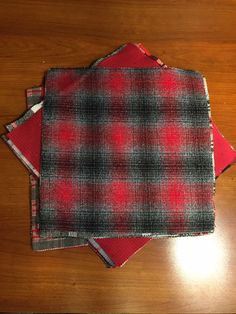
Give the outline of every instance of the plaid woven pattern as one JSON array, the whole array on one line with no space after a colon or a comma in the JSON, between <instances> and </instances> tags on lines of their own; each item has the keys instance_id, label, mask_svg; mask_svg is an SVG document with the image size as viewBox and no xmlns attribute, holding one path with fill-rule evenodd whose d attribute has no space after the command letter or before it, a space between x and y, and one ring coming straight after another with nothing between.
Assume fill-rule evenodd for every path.
<instances>
[{"instance_id":1,"label":"plaid woven pattern","mask_svg":"<svg viewBox=\"0 0 236 314\"><path fill-rule=\"evenodd\" d=\"M148 239L138 238L134 239L90 239L92 247L112 266L118 265L119 266L123 264L126 259L145 244ZM166 67L160 59L152 56L142 44L126 44L108 56L99 60L93 65L100 66L113 66L120 65L118 66L130 65L135 66L140 65L151 66L151 61L156 60L156 66L160 66ZM233 148L229 145L219 132L214 124L213 126L214 138L216 142L215 149L216 175L219 175L226 166L227 165L235 160L235 156L232 152ZM43 89L40 87L31 89L27 92L27 96L29 107L41 101L43 96ZM32 214L38 211L33 209L38 206L38 202L35 203L34 196L38 194L34 191L38 191L38 181L32 175L31 177L33 181L32 185ZM39 237L38 230L34 228L32 241L35 250L37 250L37 240ZM53 246L53 241L57 239L48 239L47 248L57 248ZM22 119L13 122L9 129L10 130L19 125ZM141 58L142 54L146 55L146 59ZM41 243L47 240L40 238ZM22 159L22 154L20 154L18 158ZM35 219L32 216L32 221ZM60 244L58 248L62 247ZM149 56L150 58L150 64L149 62ZM152 66L155 66L154 62ZM224 154L221 154L223 150Z\"/></svg>"},{"instance_id":2,"label":"plaid woven pattern","mask_svg":"<svg viewBox=\"0 0 236 314\"><path fill-rule=\"evenodd\" d=\"M97 69L50 69L46 77L46 90L43 117L40 204L40 231L42 236L96 237L151 236L178 234L187 234L198 232L212 232L214 228L214 208L212 199L214 178L211 144L211 130L209 122L209 108L202 76L198 72L175 69Z\"/></svg>"},{"instance_id":3,"label":"plaid woven pattern","mask_svg":"<svg viewBox=\"0 0 236 314\"><path fill-rule=\"evenodd\" d=\"M121 266L128 257L132 255L144 245L149 239L136 238L130 239L105 239L89 239L90 246L95 250L108 266ZM152 56L144 46L140 44L125 44L107 56L99 59L91 66L104 66L111 60L109 66L114 66L118 65L122 66L127 65L137 66L139 64L149 66L156 66L167 67L158 57ZM63 238L59 239L45 238L40 238L38 226L39 203L38 190L38 179L31 175L30 174L31 197L31 210L32 216L31 220L32 238L32 246L34 250L44 250L61 248L70 246L72 247L76 238ZM28 89L26 93L27 99L27 104L29 108L42 101L44 96L44 89L41 87L35 87ZM26 165L29 169L31 171L35 169L30 161L29 163L23 154L19 153L18 157L23 161L26 160ZM15 127L27 120L25 119L18 119L11 124ZM147 62L145 63L145 59L141 58L142 54L147 57ZM26 114L23 116L29 118L32 116L30 111L30 114ZM39 172L39 167L36 167ZM114 261L111 260L111 256ZM81 243L83 242L81 238Z\"/></svg>"},{"instance_id":4,"label":"plaid woven pattern","mask_svg":"<svg viewBox=\"0 0 236 314\"><path fill-rule=\"evenodd\" d=\"M18 119L5 126L10 132L1 136L15 154L22 162L30 172L32 172L35 176L39 177L39 170L38 163L40 159L40 150L41 142L39 142L41 129L40 124L42 123L37 123L38 119L40 122L42 119L41 114L42 114L41 110L43 102L34 105L23 115ZM23 138L27 132L32 131L34 126L34 133L32 137L27 141L27 145L21 145L22 141L21 137ZM37 143L32 151L32 142L36 141ZM26 120L29 123L25 124ZM16 127L21 126L21 129ZM37 134L39 135L37 138Z\"/></svg>"},{"instance_id":5,"label":"plaid woven pattern","mask_svg":"<svg viewBox=\"0 0 236 314\"><path fill-rule=\"evenodd\" d=\"M77 247L82 246L86 246L88 243L87 239L66 237L54 238L48 237L44 238L40 237L39 222L39 213L40 209L39 200L39 174L38 170L40 170L38 166L35 168L27 159L25 164L32 172L36 174L36 178L34 175L30 174L30 191L31 213L31 237L32 249L36 251L43 251L57 249ZM44 97L44 89L40 86L27 89L26 94L27 107L30 108L24 116L7 126L8 129L15 128L23 123L32 116L32 112L34 114L42 108L43 101ZM17 156L24 161L25 157L21 153ZM105 253L104 251L104 256L106 256ZM36 169L37 173L34 171Z\"/></svg>"},{"instance_id":6,"label":"plaid woven pattern","mask_svg":"<svg viewBox=\"0 0 236 314\"><path fill-rule=\"evenodd\" d=\"M32 249L36 251L43 251L56 249L70 247L75 247L87 245L87 240L79 238L44 238L40 237L39 226L39 184L38 180L39 174L39 167L33 162L22 153L14 143L14 137L12 140L7 137L7 135L2 135L2 137L15 154L23 163L30 172L35 175L30 174L30 192L31 214L31 237ZM27 107L30 109L18 119L5 126L9 131L13 131L19 126L23 125L29 119L34 115L41 110L42 107L43 91L42 87L33 87L35 88L28 89L26 93L27 97Z\"/></svg>"},{"instance_id":7,"label":"plaid woven pattern","mask_svg":"<svg viewBox=\"0 0 236 314\"><path fill-rule=\"evenodd\" d=\"M28 119L34 115L38 110L42 108L42 101L38 102L34 102L29 110L25 111L27 112L21 116L21 117L7 125L6 126L6 127L9 132L13 130L18 126L22 124ZM41 88L41 92L42 94L42 90Z\"/></svg>"},{"instance_id":8,"label":"plaid woven pattern","mask_svg":"<svg viewBox=\"0 0 236 314\"><path fill-rule=\"evenodd\" d=\"M39 224L39 188L37 180L33 175L30 175L31 195L31 238L32 246L33 250L38 251L43 251L56 249L60 248L77 247L87 245L87 240L80 238L69 238L71 237L66 238L62 237L58 238L44 238L40 237Z\"/></svg>"},{"instance_id":9,"label":"plaid woven pattern","mask_svg":"<svg viewBox=\"0 0 236 314\"><path fill-rule=\"evenodd\" d=\"M101 256L103 260L111 266L122 266L126 260L127 261L128 257L132 255L150 240L146 238L134 238L130 239L126 238L121 238L117 239L89 239L89 242L92 248ZM126 44L108 56L100 59L93 65L100 66L127 66L145 66L162 66L166 67L160 59L152 56L142 44ZM214 156L215 158L215 169L217 177L227 166L235 161L235 154L233 149L219 132L213 123L214 140L215 150ZM43 89L40 90L35 87L34 92L27 93L30 104L30 106L42 100ZM31 98L32 95L36 95L38 91L38 98L36 99ZM150 62L156 59L156 65ZM142 59L142 53L146 57ZM49 241L49 247L50 245L50 239Z\"/></svg>"}]
</instances>

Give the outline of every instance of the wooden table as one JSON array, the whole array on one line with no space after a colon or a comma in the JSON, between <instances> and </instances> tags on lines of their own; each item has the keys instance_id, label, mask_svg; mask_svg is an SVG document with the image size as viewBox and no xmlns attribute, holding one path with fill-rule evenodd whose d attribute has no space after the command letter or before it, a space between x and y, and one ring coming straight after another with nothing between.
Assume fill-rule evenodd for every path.
<instances>
[{"instance_id":1,"label":"wooden table","mask_svg":"<svg viewBox=\"0 0 236 314\"><path fill-rule=\"evenodd\" d=\"M88 248L62 250L44 253L35 253L31 250L29 233L30 221L28 175L26 170L1 140L0 150L0 311L30 312L121 312L125 313L158 312L168 313L211 312L236 312L236 166L231 167L217 180L215 201L216 207L216 232L209 236L193 238L167 239L152 241L121 269L107 269L94 253ZM65 1L9 1L1 1L0 13L0 132L4 132L4 124L18 117L26 108L24 90L29 87L40 84L44 71L50 67L83 66L90 64L93 60L106 54L125 42L141 42L154 54L159 56L168 64L176 67L197 69L207 77L214 121L228 140L236 147L236 1L206 1L202 0L194 1L134 1L130 0L112 1L69 0Z\"/></svg>"}]
</instances>

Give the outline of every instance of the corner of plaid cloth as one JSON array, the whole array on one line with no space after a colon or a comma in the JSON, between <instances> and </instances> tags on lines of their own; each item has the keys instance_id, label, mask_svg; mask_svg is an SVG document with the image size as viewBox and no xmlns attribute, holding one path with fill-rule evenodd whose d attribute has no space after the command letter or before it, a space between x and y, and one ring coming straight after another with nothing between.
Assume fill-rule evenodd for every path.
<instances>
[{"instance_id":1,"label":"corner of plaid cloth","mask_svg":"<svg viewBox=\"0 0 236 314\"><path fill-rule=\"evenodd\" d=\"M111 258L106 252L99 244L95 239L91 238L92 239L88 239L88 244L93 251L97 254L104 263L105 264L107 268L114 268L118 266ZM119 267L123 266L123 264L121 265L119 265Z\"/></svg>"},{"instance_id":2,"label":"corner of plaid cloth","mask_svg":"<svg viewBox=\"0 0 236 314\"><path fill-rule=\"evenodd\" d=\"M97 59L91 63L90 63L89 67L95 67L100 63L105 60L118 53L124 49L128 44L126 44L128 43L124 44L118 47L118 48L102 57Z\"/></svg>"},{"instance_id":3,"label":"corner of plaid cloth","mask_svg":"<svg viewBox=\"0 0 236 314\"><path fill-rule=\"evenodd\" d=\"M113 56L117 54L126 48L126 47L133 46L137 47L143 54L152 59L157 63L160 67L167 68L167 66L159 57L152 55L146 47L141 43L133 43L129 42L131 43L126 43L120 46L116 49L110 53L98 59L90 64L90 67L95 67L100 63Z\"/></svg>"},{"instance_id":4,"label":"corner of plaid cloth","mask_svg":"<svg viewBox=\"0 0 236 314\"><path fill-rule=\"evenodd\" d=\"M1 137L8 146L12 151L15 155L22 163L27 169L28 170L33 173L37 176L39 176L39 172L37 170L33 165L33 164L29 162L29 161L24 155L17 147L7 136L6 134L2 134Z\"/></svg>"},{"instance_id":5,"label":"corner of plaid cloth","mask_svg":"<svg viewBox=\"0 0 236 314\"><path fill-rule=\"evenodd\" d=\"M10 138L9 139L7 133L5 133L1 135L1 137L12 151L13 151L16 156L23 164L27 169L28 170L38 177L39 176L39 172L38 171L30 161L26 158L22 152L13 142ZM23 124L30 118L39 110L41 109L43 105L43 101L40 102L35 104L28 108L18 119L11 122L5 125L5 128L10 132L17 128L19 126Z\"/></svg>"},{"instance_id":6,"label":"corner of plaid cloth","mask_svg":"<svg viewBox=\"0 0 236 314\"><path fill-rule=\"evenodd\" d=\"M39 188L38 179L30 173L29 179L30 177L30 193L31 215L31 243L33 251L42 251L53 250L57 249L72 248L87 245L87 240L82 238L49 238L51 237L44 238L40 237L39 223Z\"/></svg>"}]
</instances>

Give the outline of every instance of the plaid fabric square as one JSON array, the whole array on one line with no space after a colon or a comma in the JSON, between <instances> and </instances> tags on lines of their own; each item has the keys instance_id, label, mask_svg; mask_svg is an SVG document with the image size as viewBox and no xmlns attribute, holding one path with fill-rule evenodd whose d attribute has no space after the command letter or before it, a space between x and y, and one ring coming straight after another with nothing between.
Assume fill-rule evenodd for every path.
<instances>
[{"instance_id":1,"label":"plaid fabric square","mask_svg":"<svg viewBox=\"0 0 236 314\"><path fill-rule=\"evenodd\" d=\"M128 258L144 246L150 239L146 238L117 238L109 239L89 239L90 245L102 258L109 266L120 266L124 264ZM92 66L101 67L114 67L118 66L122 67L129 66L135 67L139 66L146 67L167 67L160 59L151 55L142 44L131 44L129 43L121 47L106 57L98 60ZM78 238L41 238L39 234L38 223L39 206L38 193L38 180L32 175L30 175L31 190L32 236L32 245L34 250L44 250L75 246L74 243ZM218 176L235 161L235 152L228 142L224 138L213 122L214 154L215 175ZM33 155L39 160L34 160L29 156L24 156L21 151L23 143L33 154L37 151L36 145L40 145L40 140L35 137L36 125L30 131L33 146L28 143L28 137L24 134L25 144L21 136L21 147L12 137L11 141L5 134L3 138L19 158L31 171L40 170L39 163L40 156ZM29 108L43 100L44 90L42 87L27 89L27 103ZM14 129L23 123L30 123L26 120L30 120L34 112L30 110L21 118L6 126L9 131ZM36 123L41 133L41 120ZM178 135L176 131L176 136L169 139L174 140L178 139Z\"/></svg>"},{"instance_id":2,"label":"plaid fabric square","mask_svg":"<svg viewBox=\"0 0 236 314\"><path fill-rule=\"evenodd\" d=\"M52 69L47 73L45 85L46 90L43 117L40 193L40 235L54 237L63 236L88 238L93 237L127 237L138 236L142 237L178 234L190 234L194 232L212 232L214 228L214 208L212 199L214 182L213 159L211 144L211 131L209 115L209 105L202 76L198 72L175 69L152 69L128 68L112 69L84 69ZM169 141L176 129L179 133L178 141ZM63 135L58 136L57 130L63 130Z\"/></svg>"}]
</instances>

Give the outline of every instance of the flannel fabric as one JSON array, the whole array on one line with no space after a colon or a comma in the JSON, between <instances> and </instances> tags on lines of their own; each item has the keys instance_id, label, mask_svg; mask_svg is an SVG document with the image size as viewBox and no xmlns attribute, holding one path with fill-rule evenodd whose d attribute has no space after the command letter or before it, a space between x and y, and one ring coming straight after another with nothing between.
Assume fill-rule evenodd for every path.
<instances>
[{"instance_id":1,"label":"flannel fabric","mask_svg":"<svg viewBox=\"0 0 236 314\"><path fill-rule=\"evenodd\" d=\"M208 101L203 77L197 72L178 69L122 68L118 69L98 68L80 69L49 69L45 81L45 99L43 113L40 189L40 236L98 238L111 237L150 237L177 235L188 235L193 233L212 232L214 228L213 188L214 184L213 157L211 146L211 132Z\"/></svg>"},{"instance_id":2,"label":"flannel fabric","mask_svg":"<svg viewBox=\"0 0 236 314\"><path fill-rule=\"evenodd\" d=\"M33 123L27 120L27 124L31 124L28 128L28 132L31 133L31 137L27 137L27 132L23 133L18 128L19 135L17 139L17 133L8 133L7 137L16 147L20 149L29 169L38 176L40 171L40 155L38 154L39 148L39 144L41 133L41 116L42 118L41 110L44 94L44 90L42 87L27 89L27 98L28 108L33 107L22 117L7 126L8 131L10 131L30 117L39 110L36 121ZM143 45L139 44L126 44L112 53L107 57L102 58L93 64L93 66L100 67L118 67L116 66L125 67L129 65L129 59L130 61L130 67L144 67L157 67L161 66L166 67L166 65L158 58L151 55ZM236 160L236 154L233 148L221 134L214 123L212 121L214 142L214 154L215 172L217 177ZM21 136L21 142L19 139ZM159 60L158 62L154 60Z\"/></svg>"},{"instance_id":3,"label":"flannel fabric","mask_svg":"<svg viewBox=\"0 0 236 314\"><path fill-rule=\"evenodd\" d=\"M41 152L41 130L42 110L41 110L43 102L41 102L31 107L22 117L15 121L10 124L6 125L6 129L10 132L1 136L7 142L10 147L29 170L38 177L40 173L39 161L39 157ZM26 142L25 138L27 134L32 134L28 137Z\"/></svg>"},{"instance_id":4,"label":"flannel fabric","mask_svg":"<svg viewBox=\"0 0 236 314\"><path fill-rule=\"evenodd\" d=\"M108 57L98 61L101 62L96 64L98 67L101 63L102 66L115 66L117 62L121 66L129 65L127 62L128 59L132 66L163 66L163 63L158 58L152 57L148 51L140 44L127 44ZM98 252L104 255L103 257L107 257L107 261L111 259L116 262L110 263L118 266L122 265L126 259L147 242L147 239L137 238L135 239L103 239L91 240L94 244L94 249L98 248ZM235 153L231 147L221 135L214 125L213 126L215 149L215 162L216 174L219 175L225 167L235 160ZM30 106L42 100L43 92L42 88L34 88L27 93L28 105ZM39 184L34 178L33 192L35 185ZM33 238L33 243L37 242ZM50 238L48 241L50 248ZM36 246L33 247L37 250ZM37 142L36 138L34 142ZM45 241L44 239L40 241Z\"/></svg>"},{"instance_id":5,"label":"flannel fabric","mask_svg":"<svg viewBox=\"0 0 236 314\"><path fill-rule=\"evenodd\" d=\"M31 241L33 250L40 251L56 249L58 248L75 247L87 245L87 241L80 238L44 238L40 237L38 225L39 217L39 185L38 181L39 173L39 162L41 146L41 136L42 100L43 92L41 87L27 90L27 105L30 109L21 117L17 120L5 126L10 133L2 135L2 137L17 156L30 171L35 175L30 174L30 186L31 190L30 192L31 214ZM28 141L23 141L26 137ZM38 104L34 104L35 102L39 102ZM27 138L29 134L31 135Z\"/></svg>"}]
</instances>

